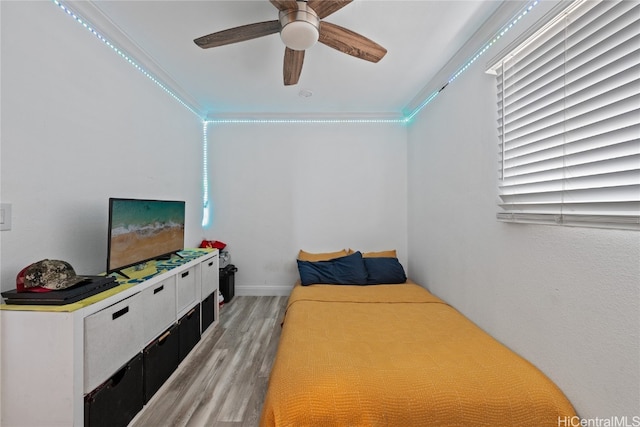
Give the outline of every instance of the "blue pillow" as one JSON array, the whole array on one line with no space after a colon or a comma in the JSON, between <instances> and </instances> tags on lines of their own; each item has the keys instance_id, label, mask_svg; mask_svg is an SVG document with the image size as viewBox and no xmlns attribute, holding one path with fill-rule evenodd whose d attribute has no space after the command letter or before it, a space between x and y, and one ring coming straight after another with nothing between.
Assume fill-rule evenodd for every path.
<instances>
[{"instance_id":1,"label":"blue pillow","mask_svg":"<svg viewBox=\"0 0 640 427\"><path fill-rule=\"evenodd\" d=\"M360 252L354 252L353 254L326 261L305 261L297 260L300 277L302 285L306 286L312 284L333 284L356 285L363 285L367 283L367 272Z\"/></svg>"},{"instance_id":2,"label":"blue pillow","mask_svg":"<svg viewBox=\"0 0 640 427\"><path fill-rule=\"evenodd\" d=\"M407 279L405 272L397 258L376 257L378 258L363 258L364 263L368 273L367 284L394 284L405 283Z\"/></svg>"}]
</instances>

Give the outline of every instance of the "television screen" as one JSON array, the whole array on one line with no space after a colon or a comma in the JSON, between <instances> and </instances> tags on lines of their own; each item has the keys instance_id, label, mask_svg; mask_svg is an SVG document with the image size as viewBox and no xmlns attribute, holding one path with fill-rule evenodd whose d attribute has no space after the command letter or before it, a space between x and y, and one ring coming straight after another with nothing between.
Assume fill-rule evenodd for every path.
<instances>
[{"instance_id":1,"label":"television screen","mask_svg":"<svg viewBox=\"0 0 640 427\"><path fill-rule=\"evenodd\" d=\"M124 268L169 255L184 249L185 201L171 201L132 199L109 198L109 226L107 264L107 272L110 273Z\"/></svg>"}]
</instances>

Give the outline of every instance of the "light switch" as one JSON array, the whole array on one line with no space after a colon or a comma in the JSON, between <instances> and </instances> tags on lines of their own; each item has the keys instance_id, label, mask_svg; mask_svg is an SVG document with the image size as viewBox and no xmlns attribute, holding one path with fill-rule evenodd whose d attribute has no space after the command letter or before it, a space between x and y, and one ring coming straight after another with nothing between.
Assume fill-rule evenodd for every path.
<instances>
[{"instance_id":1,"label":"light switch","mask_svg":"<svg viewBox=\"0 0 640 427\"><path fill-rule=\"evenodd\" d=\"M11 230L11 203L0 203L0 231Z\"/></svg>"}]
</instances>

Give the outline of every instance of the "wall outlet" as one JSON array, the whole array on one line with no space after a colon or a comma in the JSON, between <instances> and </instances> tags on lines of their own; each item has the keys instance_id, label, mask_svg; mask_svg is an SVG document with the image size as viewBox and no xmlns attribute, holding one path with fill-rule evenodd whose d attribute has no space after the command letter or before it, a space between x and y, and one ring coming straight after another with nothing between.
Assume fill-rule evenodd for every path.
<instances>
[{"instance_id":1,"label":"wall outlet","mask_svg":"<svg viewBox=\"0 0 640 427\"><path fill-rule=\"evenodd\" d=\"M11 203L0 203L0 231L11 230Z\"/></svg>"}]
</instances>

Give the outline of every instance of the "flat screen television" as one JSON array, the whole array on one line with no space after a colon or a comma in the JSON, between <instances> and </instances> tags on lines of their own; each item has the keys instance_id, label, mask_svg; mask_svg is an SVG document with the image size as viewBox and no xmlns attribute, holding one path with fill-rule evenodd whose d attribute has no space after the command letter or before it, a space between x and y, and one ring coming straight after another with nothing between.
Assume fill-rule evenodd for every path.
<instances>
[{"instance_id":1,"label":"flat screen television","mask_svg":"<svg viewBox=\"0 0 640 427\"><path fill-rule=\"evenodd\" d=\"M168 257L184 248L185 206L185 201L146 200L142 199L110 198L109 203L108 245L107 258L107 273L117 272L122 274L121 270L128 267L144 263L150 260Z\"/></svg>"}]
</instances>

